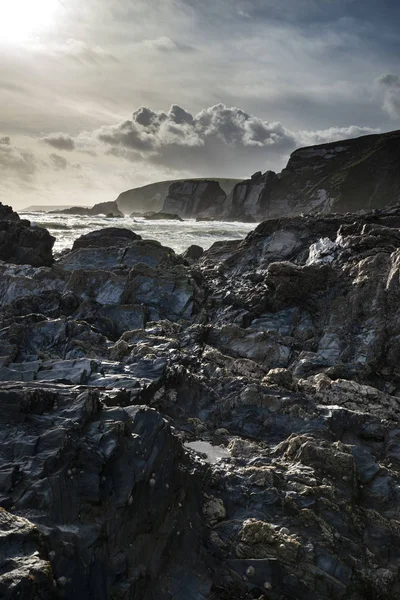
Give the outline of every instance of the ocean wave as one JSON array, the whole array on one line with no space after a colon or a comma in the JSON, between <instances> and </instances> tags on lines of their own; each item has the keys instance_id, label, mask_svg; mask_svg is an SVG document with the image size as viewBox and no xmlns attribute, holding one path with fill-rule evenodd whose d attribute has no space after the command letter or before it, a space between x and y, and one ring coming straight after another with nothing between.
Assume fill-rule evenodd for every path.
<instances>
[{"instance_id":1,"label":"ocean wave","mask_svg":"<svg viewBox=\"0 0 400 600\"><path fill-rule=\"evenodd\" d=\"M56 215L32 213L24 215L38 226L47 228L56 239L54 251L58 253L67 248L71 248L76 238L91 231L109 227L116 227L129 229L139 234L145 239L157 240L164 245L172 248L178 253L183 253L190 245L195 244L207 249L216 241L244 239L249 232L255 228L257 224L241 223L211 222L198 222L194 220L176 221L167 220L157 221L127 218L121 219L109 219L96 216Z\"/></svg>"}]
</instances>

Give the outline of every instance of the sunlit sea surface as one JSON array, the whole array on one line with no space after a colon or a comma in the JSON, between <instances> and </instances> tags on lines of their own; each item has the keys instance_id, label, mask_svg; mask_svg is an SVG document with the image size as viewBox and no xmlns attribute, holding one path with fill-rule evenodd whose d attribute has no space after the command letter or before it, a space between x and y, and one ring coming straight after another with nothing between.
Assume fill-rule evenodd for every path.
<instances>
[{"instance_id":1,"label":"sunlit sea surface","mask_svg":"<svg viewBox=\"0 0 400 600\"><path fill-rule=\"evenodd\" d=\"M214 242L224 240L242 239L257 226L253 223L229 222L197 222L193 220L178 221L170 220L151 221L138 217L113 218L66 215L57 215L40 212L31 212L27 213L20 213L21 217L29 220L36 225L47 228L56 239L53 252L58 253L67 248L71 248L75 239L91 231L109 227L117 227L130 229L147 239L154 239L172 248L178 253L182 253L191 245L196 244L207 250Z\"/></svg>"}]
</instances>

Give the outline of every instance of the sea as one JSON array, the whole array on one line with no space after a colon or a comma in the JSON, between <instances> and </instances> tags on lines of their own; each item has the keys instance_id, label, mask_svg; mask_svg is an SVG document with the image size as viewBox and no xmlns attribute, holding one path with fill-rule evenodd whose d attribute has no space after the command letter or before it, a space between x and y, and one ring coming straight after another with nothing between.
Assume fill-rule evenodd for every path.
<instances>
[{"instance_id":1,"label":"sea","mask_svg":"<svg viewBox=\"0 0 400 600\"><path fill-rule=\"evenodd\" d=\"M53 252L57 254L68 248L71 248L75 239L92 231L108 227L116 227L129 229L140 235L145 239L157 240L162 244L171 248L177 253L182 253L190 246L195 244L206 250L216 241L242 239L258 225L254 223L185 220L181 221L169 220L147 220L141 217L110 218L99 216L60 215L42 212L19 212L21 218L27 219L37 226L46 228L56 239Z\"/></svg>"}]
</instances>

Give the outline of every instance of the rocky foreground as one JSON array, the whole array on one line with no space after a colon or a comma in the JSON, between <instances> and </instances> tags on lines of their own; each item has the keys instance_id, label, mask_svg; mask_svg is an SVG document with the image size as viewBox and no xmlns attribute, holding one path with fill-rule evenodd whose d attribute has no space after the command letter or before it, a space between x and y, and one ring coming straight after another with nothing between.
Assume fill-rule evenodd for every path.
<instances>
[{"instance_id":1,"label":"rocky foreground","mask_svg":"<svg viewBox=\"0 0 400 600\"><path fill-rule=\"evenodd\" d=\"M184 256L124 229L107 229L81 237L72 250L53 262L44 230L29 228L43 259L39 267L35 252L21 254L18 246L0 261L0 405L0 561L0 597L10 600L68 599L79 600L231 600L236 599L391 600L400 596L400 206L359 216L354 214L298 217L263 222L243 241L216 243L207 253L193 247ZM2 232L28 224L10 224L3 210Z\"/></svg>"}]
</instances>

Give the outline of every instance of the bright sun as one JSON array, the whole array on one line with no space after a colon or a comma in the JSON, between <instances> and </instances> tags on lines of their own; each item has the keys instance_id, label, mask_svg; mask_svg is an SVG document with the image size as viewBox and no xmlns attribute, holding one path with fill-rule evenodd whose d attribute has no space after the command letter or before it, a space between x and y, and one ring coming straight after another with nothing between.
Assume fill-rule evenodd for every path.
<instances>
[{"instance_id":1,"label":"bright sun","mask_svg":"<svg viewBox=\"0 0 400 600\"><path fill-rule=\"evenodd\" d=\"M0 42L23 42L47 30L51 29L58 6L58 0L0 0Z\"/></svg>"}]
</instances>

